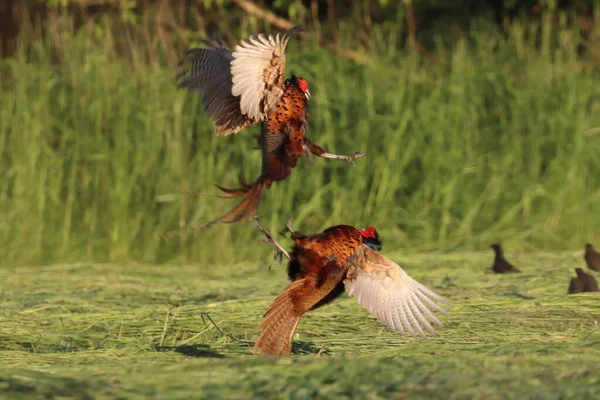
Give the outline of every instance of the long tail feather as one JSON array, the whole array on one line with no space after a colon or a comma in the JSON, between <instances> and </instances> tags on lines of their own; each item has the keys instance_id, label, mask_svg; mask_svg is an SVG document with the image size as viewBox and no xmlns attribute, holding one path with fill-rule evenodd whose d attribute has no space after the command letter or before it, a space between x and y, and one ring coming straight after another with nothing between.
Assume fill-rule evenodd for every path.
<instances>
[{"instance_id":1,"label":"long tail feather","mask_svg":"<svg viewBox=\"0 0 600 400\"><path fill-rule=\"evenodd\" d=\"M226 195L213 194L209 194L198 192L194 192L185 190L181 190L182 194L192 197L196 197L197 198L202 197L223 198L223 199L236 198L242 197L243 195L232 194ZM222 189L219 185L214 185L220 189Z\"/></svg>"},{"instance_id":2,"label":"long tail feather","mask_svg":"<svg viewBox=\"0 0 600 400\"><path fill-rule=\"evenodd\" d=\"M229 195L227 196L218 196L224 198L237 198L246 196L252 189L257 183L253 185L248 185L240 175L239 180L241 188L231 189L226 188L219 185L214 184L218 189Z\"/></svg>"},{"instance_id":3,"label":"long tail feather","mask_svg":"<svg viewBox=\"0 0 600 400\"><path fill-rule=\"evenodd\" d=\"M224 198L236 198L243 197L242 201L228 213L205 224L187 227L184 232L198 232L220 222L229 224L238 222L245 218L252 217L256 212L260 203L265 186L264 182L258 181L251 186L246 184L241 179L240 181L243 187L238 189L228 189L216 185L219 189L228 194L228 196L218 196ZM182 231L172 231L165 235L170 238L182 235Z\"/></svg>"},{"instance_id":4,"label":"long tail feather","mask_svg":"<svg viewBox=\"0 0 600 400\"><path fill-rule=\"evenodd\" d=\"M265 314L258 328L263 330L262 331L254 346L256 352L263 355L289 355L291 352L293 336L302 315L295 312L294 307L292 292L297 288L304 284L304 278L291 283L285 290L271 305Z\"/></svg>"},{"instance_id":5,"label":"long tail feather","mask_svg":"<svg viewBox=\"0 0 600 400\"><path fill-rule=\"evenodd\" d=\"M182 190L182 193L192 197L214 197L227 199L230 198L236 198L243 197L252 189L252 185L247 184L240 175L239 180L241 188L232 189L226 188L216 184L213 185L226 194L227 195L218 195L208 194L197 192Z\"/></svg>"}]
</instances>

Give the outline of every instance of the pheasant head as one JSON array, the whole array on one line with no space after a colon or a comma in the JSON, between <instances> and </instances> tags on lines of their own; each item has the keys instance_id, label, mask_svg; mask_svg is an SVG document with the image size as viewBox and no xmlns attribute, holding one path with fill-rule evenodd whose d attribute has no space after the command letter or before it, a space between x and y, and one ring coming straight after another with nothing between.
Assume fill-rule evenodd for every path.
<instances>
[{"instance_id":1,"label":"pheasant head","mask_svg":"<svg viewBox=\"0 0 600 400\"><path fill-rule=\"evenodd\" d=\"M285 81L285 85L292 85L302 90L305 95L307 100L310 99L310 93L308 87L308 82L303 78L292 75L291 78L290 78Z\"/></svg>"},{"instance_id":2,"label":"pheasant head","mask_svg":"<svg viewBox=\"0 0 600 400\"><path fill-rule=\"evenodd\" d=\"M373 249L380 251L382 247L382 242L378 234L378 233L374 227L371 226L367 228L359 230L361 234L364 243Z\"/></svg>"}]
</instances>

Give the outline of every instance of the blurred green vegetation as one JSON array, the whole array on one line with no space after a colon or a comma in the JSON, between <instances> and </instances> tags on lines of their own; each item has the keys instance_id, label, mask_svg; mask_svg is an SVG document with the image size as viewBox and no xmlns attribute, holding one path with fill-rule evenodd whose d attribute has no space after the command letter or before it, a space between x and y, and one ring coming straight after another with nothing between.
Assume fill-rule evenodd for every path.
<instances>
[{"instance_id":1,"label":"blurred green vegetation","mask_svg":"<svg viewBox=\"0 0 600 400\"><path fill-rule=\"evenodd\" d=\"M520 274L496 275L491 272L493 253L488 252L408 255L386 251L387 255L402 265L410 275L447 297L450 314L442 317L445 327L428 340L402 336L388 329L346 295L327 306L309 312L299 324L293 347L293 356L279 359L253 357L251 348L262 313L287 284L283 265L273 264L272 268L252 262L210 269L188 264L171 268L160 265L63 263L54 265L0 268L0 280L3 284L0 323L0 399L99 398L324 399L388 399L392 398L477 399L535 398L592 399L600 396L600 377L597 372L600 355L600 304L597 293L566 295L569 279L576 276L572 268L582 266L582 252L518 253L507 250L508 259L524 272ZM260 248L271 254L270 245Z\"/></svg>"},{"instance_id":2,"label":"blurred green vegetation","mask_svg":"<svg viewBox=\"0 0 600 400\"><path fill-rule=\"evenodd\" d=\"M276 230L293 214L297 228L308 233L336 223L377 226L388 248L401 248L407 251L481 249L498 240L520 249L577 249L587 241L600 242L600 106L598 48L600 33L592 28L584 39L571 11L542 10L535 18L516 17L501 30L487 16L473 17L468 22L416 34L419 47L407 46L405 9L397 5L378 19L355 24L361 13L337 19L334 47L323 45L330 37L326 17L319 29L311 25L307 35L290 43L287 71L308 78L312 93L308 136L327 150L338 153L367 152L354 166L330 160L301 161L288 180L267 190L259 211L263 224ZM197 235L164 241L162 233L192 223L203 223L234 207L235 201L182 195L182 189L218 193L211 183L235 186L240 172L249 181L259 175L261 155L253 149L258 127L231 138L215 138L210 121L203 115L197 94L176 90L177 62L193 38L227 24L201 20L194 31L143 19L132 21L108 17L76 22L68 10L55 9L43 23L22 25L19 48L13 57L0 59L0 257L5 264L31 264L73 260L228 263L256 258L257 231L251 224L219 225ZM241 29L222 29L230 43L250 33L269 29L268 24L237 11ZM216 20L233 5L216 3L211 19Z\"/></svg>"}]
</instances>

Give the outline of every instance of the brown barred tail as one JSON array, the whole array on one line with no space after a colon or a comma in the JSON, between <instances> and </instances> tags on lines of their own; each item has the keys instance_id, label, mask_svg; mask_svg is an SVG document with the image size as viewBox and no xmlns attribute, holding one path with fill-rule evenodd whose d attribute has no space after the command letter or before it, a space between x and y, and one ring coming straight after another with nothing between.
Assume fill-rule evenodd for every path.
<instances>
[{"instance_id":1,"label":"brown barred tail","mask_svg":"<svg viewBox=\"0 0 600 400\"><path fill-rule=\"evenodd\" d=\"M304 279L300 279L291 283L285 290L271 305L265 314L258 328L263 330L254 346L255 352L262 355L289 355L291 352L293 335L301 318L302 314L296 313L292 294L294 290L304 284Z\"/></svg>"}]
</instances>

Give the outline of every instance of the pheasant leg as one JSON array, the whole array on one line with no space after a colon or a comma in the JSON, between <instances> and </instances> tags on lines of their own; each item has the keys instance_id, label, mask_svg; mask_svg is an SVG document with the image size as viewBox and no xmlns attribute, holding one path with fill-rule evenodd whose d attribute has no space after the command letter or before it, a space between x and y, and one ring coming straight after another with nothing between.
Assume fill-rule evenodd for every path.
<instances>
[{"instance_id":1,"label":"pheasant leg","mask_svg":"<svg viewBox=\"0 0 600 400\"><path fill-rule=\"evenodd\" d=\"M365 155L366 155L366 153L360 152L356 152L352 155L340 155L329 153L324 153L320 155L320 157L334 159L338 159L346 161L351 164L354 164L354 160Z\"/></svg>"},{"instance_id":2,"label":"pheasant leg","mask_svg":"<svg viewBox=\"0 0 600 400\"><path fill-rule=\"evenodd\" d=\"M352 155L340 155L326 152L324 149L314 143L309 139L305 137L304 140L304 148L308 155L313 154L322 158L337 159L343 160L353 165L355 159L366 155L366 153L360 152L356 152Z\"/></svg>"},{"instance_id":3,"label":"pheasant leg","mask_svg":"<svg viewBox=\"0 0 600 400\"><path fill-rule=\"evenodd\" d=\"M294 232L293 228L292 227L293 221L293 217L290 217L288 221L289 222L286 222L285 226L288 231L293 234Z\"/></svg>"},{"instance_id":4,"label":"pheasant leg","mask_svg":"<svg viewBox=\"0 0 600 400\"><path fill-rule=\"evenodd\" d=\"M294 231L292 227L293 221L293 217L290 217L288 221L288 222L285 223L285 228L281 231L279 233L280 236L285 237L286 237L286 234L289 233L293 235Z\"/></svg>"},{"instance_id":5,"label":"pheasant leg","mask_svg":"<svg viewBox=\"0 0 600 400\"><path fill-rule=\"evenodd\" d=\"M276 257L279 255L285 255L288 260L292 260L289 254L282 245L280 245L274 237L266 230L261 226L260 225L258 221L258 218L255 218L255 224L257 228L261 231L266 238L266 241L274 246L277 250Z\"/></svg>"}]
</instances>

